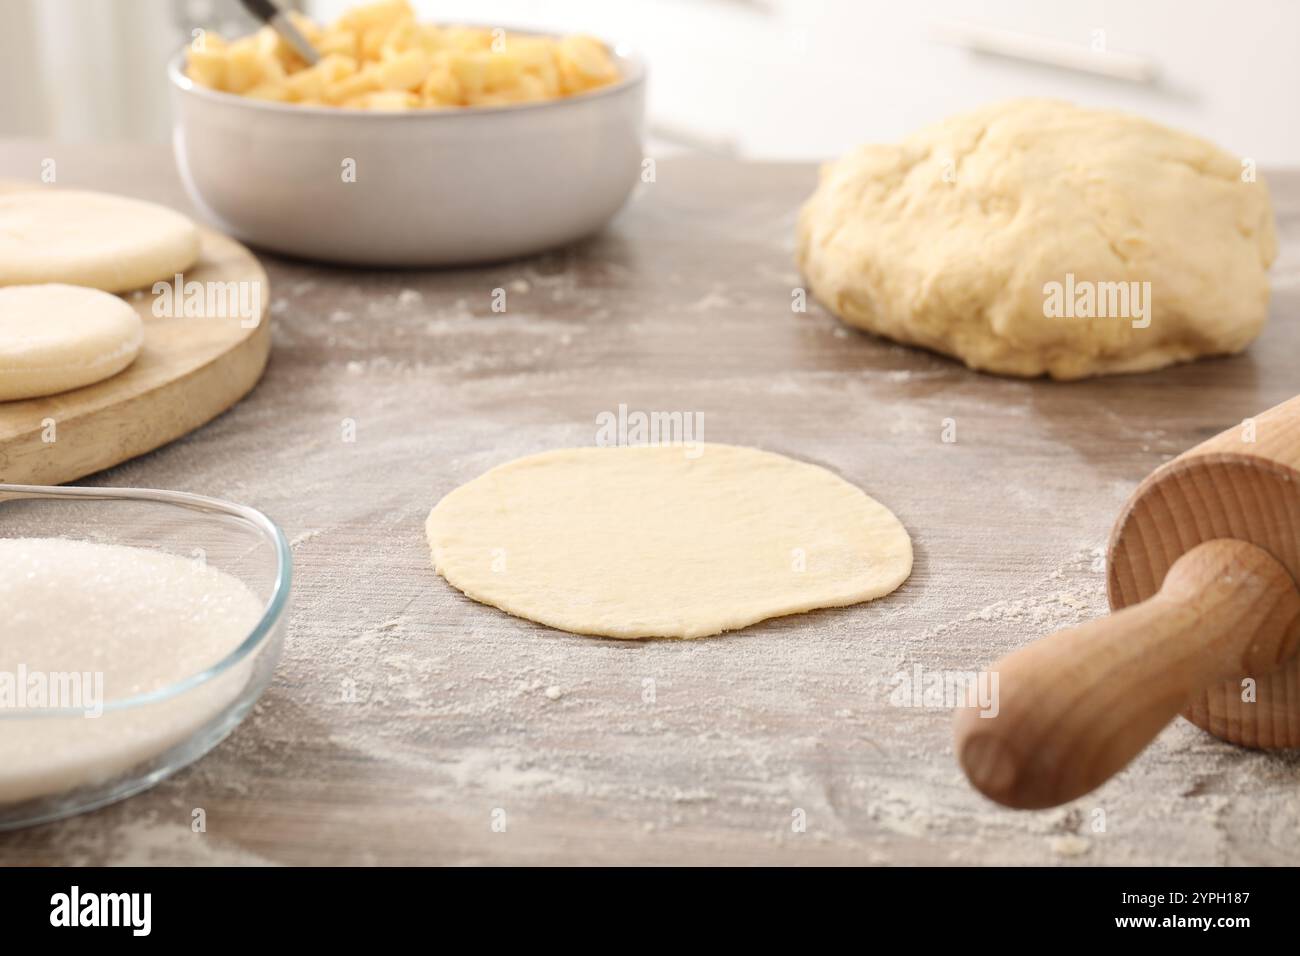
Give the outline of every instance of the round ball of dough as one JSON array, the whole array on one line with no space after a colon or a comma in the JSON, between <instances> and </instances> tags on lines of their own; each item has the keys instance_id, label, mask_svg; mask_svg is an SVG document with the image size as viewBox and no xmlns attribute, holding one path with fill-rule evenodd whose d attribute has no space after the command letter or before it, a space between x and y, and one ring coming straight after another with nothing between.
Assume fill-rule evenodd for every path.
<instances>
[{"instance_id":1,"label":"round ball of dough","mask_svg":"<svg viewBox=\"0 0 1300 956\"><path fill-rule=\"evenodd\" d=\"M157 280L171 280L194 264L199 255L199 235L189 218L157 204L106 194L70 190L33 188L0 193L0 285L59 283L92 287L107 292L121 292L150 286Z\"/></svg>"},{"instance_id":2,"label":"round ball of dough","mask_svg":"<svg viewBox=\"0 0 1300 956\"><path fill-rule=\"evenodd\" d=\"M79 286L51 284L0 288L0 402L50 395L98 382L119 373L137 357L143 341L143 322L137 313L121 299L103 292Z\"/></svg>"},{"instance_id":3,"label":"round ball of dough","mask_svg":"<svg viewBox=\"0 0 1300 956\"><path fill-rule=\"evenodd\" d=\"M1259 334L1268 312L1267 268L1276 256L1277 244L1267 189L1239 159L1196 137L1126 114L1084 109L1056 101L1024 100L996 104L922 130L898 145L866 146L823 169L819 186L802 210L798 232L798 261L816 298L847 322L891 339L956 356L972 368L1008 375L1071 379L1107 373L1146 371L1205 355L1240 351Z\"/></svg>"}]
</instances>

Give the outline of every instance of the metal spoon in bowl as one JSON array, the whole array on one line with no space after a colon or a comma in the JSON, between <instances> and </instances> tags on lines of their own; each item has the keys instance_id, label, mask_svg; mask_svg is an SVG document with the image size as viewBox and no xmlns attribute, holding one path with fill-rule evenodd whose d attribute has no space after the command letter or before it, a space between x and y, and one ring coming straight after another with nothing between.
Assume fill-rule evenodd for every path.
<instances>
[{"instance_id":1,"label":"metal spoon in bowl","mask_svg":"<svg viewBox=\"0 0 1300 956\"><path fill-rule=\"evenodd\" d=\"M283 39L310 65L315 65L319 60L319 55L312 45L297 28L287 14L278 8L272 0L242 0L243 5L251 14L270 26Z\"/></svg>"}]
</instances>

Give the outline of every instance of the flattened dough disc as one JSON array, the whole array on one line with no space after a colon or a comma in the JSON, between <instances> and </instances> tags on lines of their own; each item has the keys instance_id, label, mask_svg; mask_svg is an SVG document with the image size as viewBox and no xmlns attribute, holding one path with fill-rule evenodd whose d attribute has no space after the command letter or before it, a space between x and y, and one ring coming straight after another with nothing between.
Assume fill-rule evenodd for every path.
<instances>
[{"instance_id":1,"label":"flattened dough disc","mask_svg":"<svg viewBox=\"0 0 1300 956\"><path fill-rule=\"evenodd\" d=\"M451 492L430 513L426 528L436 571L469 597L522 617L574 633L623 638L697 638L740 628L771 617L868 601L894 591L910 574L913 553L907 531L888 509L825 469L752 448L713 444L560 449L508 462Z\"/></svg>"},{"instance_id":2,"label":"flattened dough disc","mask_svg":"<svg viewBox=\"0 0 1300 956\"><path fill-rule=\"evenodd\" d=\"M193 266L199 255L199 234L194 224L185 216L156 204L109 194L49 188L24 188L0 193L0 286L52 283L86 286L108 292L122 292L153 285L154 281L171 279Z\"/></svg>"},{"instance_id":3,"label":"flattened dough disc","mask_svg":"<svg viewBox=\"0 0 1300 956\"><path fill-rule=\"evenodd\" d=\"M89 385L117 374L135 359L144 341L144 325L138 313L122 299L97 290L69 285L49 284L0 288L0 402L46 396Z\"/></svg>"}]
</instances>

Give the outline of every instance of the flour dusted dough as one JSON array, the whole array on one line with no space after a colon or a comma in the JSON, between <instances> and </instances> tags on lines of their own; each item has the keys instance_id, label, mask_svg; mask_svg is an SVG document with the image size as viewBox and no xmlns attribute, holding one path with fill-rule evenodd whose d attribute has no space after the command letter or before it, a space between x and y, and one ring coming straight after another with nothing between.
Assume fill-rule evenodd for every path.
<instances>
[{"instance_id":1,"label":"flour dusted dough","mask_svg":"<svg viewBox=\"0 0 1300 956\"><path fill-rule=\"evenodd\" d=\"M668 637L696 638L740 628L771 617L868 601L894 591L910 574L913 553L908 533L890 511L826 469L750 448L700 443L694 459L683 445L564 449L526 457L498 467L451 492L430 512L426 528L436 571L470 597L516 615L571 632L622 638Z\"/></svg>"},{"instance_id":2,"label":"flour dusted dough","mask_svg":"<svg viewBox=\"0 0 1300 956\"><path fill-rule=\"evenodd\" d=\"M150 286L157 280L171 280L194 264L198 257L199 239L195 225L187 218L163 206L107 194L46 188L32 188L0 193L0 285L59 283L86 286L109 292L121 292Z\"/></svg>"},{"instance_id":3,"label":"flour dusted dough","mask_svg":"<svg viewBox=\"0 0 1300 956\"><path fill-rule=\"evenodd\" d=\"M49 395L101 381L120 372L136 358L143 341L143 322L134 310L121 299L97 290L71 285L50 284L0 288L0 402Z\"/></svg>"},{"instance_id":4,"label":"flour dusted dough","mask_svg":"<svg viewBox=\"0 0 1300 956\"><path fill-rule=\"evenodd\" d=\"M993 105L922 130L897 145L869 145L824 168L817 190L802 211L798 232L798 260L817 299L846 321L878 334L956 356L973 368L1017 376L1051 375L1060 379L1153 369L1208 354L1238 352L1257 336L1268 314L1267 270L1278 249L1267 190L1262 181L1243 181L1243 161L1196 137L1129 115L1083 109L1059 101L1025 100ZM1065 281L1067 272L1087 282L1151 282L1151 323L1142 329L1121 318L1045 318L1044 284Z\"/></svg>"}]
</instances>

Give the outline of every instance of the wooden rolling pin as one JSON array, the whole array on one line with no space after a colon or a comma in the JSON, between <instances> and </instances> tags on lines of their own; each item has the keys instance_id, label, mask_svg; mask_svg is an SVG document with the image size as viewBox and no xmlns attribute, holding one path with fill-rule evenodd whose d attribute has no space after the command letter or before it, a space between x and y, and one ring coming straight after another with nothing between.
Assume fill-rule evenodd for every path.
<instances>
[{"instance_id":1,"label":"wooden rolling pin","mask_svg":"<svg viewBox=\"0 0 1300 956\"><path fill-rule=\"evenodd\" d=\"M988 669L998 674L996 716L983 716L975 706L957 710L954 749L971 784L993 800L1014 808L1044 808L1070 801L1094 789L1124 767L1179 713L1216 736L1240 745L1262 748L1300 748L1300 534L1300 395L1205 442L1159 468L1133 493L1114 529L1109 546L1107 588L1112 614L1046 638L1013 653Z\"/></svg>"}]
</instances>

